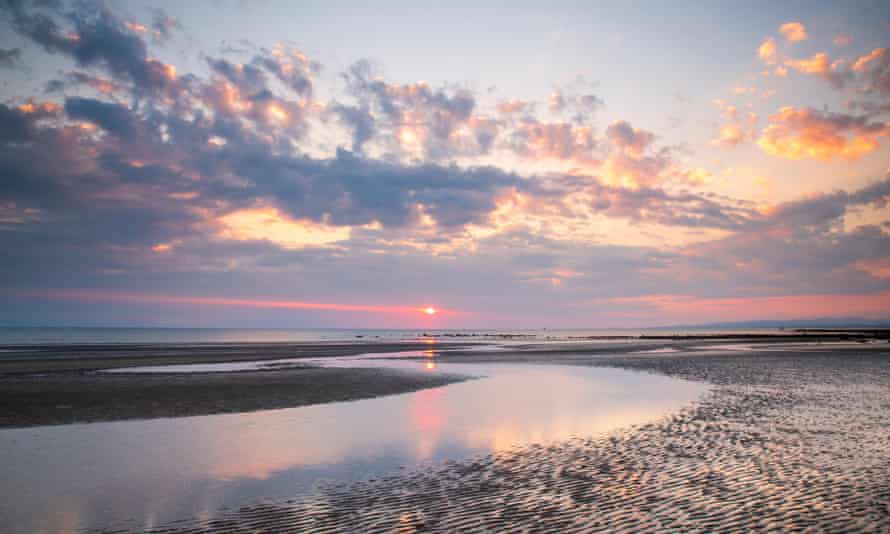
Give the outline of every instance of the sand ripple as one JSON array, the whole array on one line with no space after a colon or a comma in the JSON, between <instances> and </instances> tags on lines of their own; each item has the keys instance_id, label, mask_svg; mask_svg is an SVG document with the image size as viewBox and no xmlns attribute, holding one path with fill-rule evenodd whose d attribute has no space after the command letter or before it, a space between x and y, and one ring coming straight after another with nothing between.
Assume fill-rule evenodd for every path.
<instances>
[{"instance_id":1,"label":"sand ripple","mask_svg":"<svg viewBox=\"0 0 890 534\"><path fill-rule=\"evenodd\" d=\"M328 487L308 498L289 502L263 503L220 514L217 518L179 522L153 532L557 532L781 532L890 532L890 358L879 352L838 357L827 354L761 358L751 355L720 357L646 356L595 362L706 380L721 385L695 406L654 423L598 439L578 439L551 446L532 446L421 471L353 484Z\"/></svg>"}]
</instances>

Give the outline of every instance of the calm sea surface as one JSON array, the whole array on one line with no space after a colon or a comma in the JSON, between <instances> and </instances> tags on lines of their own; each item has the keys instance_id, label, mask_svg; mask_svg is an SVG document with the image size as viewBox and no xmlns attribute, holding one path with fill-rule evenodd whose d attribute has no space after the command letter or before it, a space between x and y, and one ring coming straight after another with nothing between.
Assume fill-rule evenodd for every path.
<instances>
[{"instance_id":1,"label":"calm sea surface","mask_svg":"<svg viewBox=\"0 0 890 534\"><path fill-rule=\"evenodd\" d=\"M297 342L361 340L368 341L408 341L416 339L426 334L465 341L476 339L480 340L503 339L506 335L527 336L542 342L592 336L625 336L681 334L758 333L781 333L776 329L720 330L712 329L599 329L551 330L546 329L526 330L469 330L363 329L243 329L173 328L98 328L30 327L0 327L0 345L67 343L215 343L238 342Z\"/></svg>"}]
</instances>

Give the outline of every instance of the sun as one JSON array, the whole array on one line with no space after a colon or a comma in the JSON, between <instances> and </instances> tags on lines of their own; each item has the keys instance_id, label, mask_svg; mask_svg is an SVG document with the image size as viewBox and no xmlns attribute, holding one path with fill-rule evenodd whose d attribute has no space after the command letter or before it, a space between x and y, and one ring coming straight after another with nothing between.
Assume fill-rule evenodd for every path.
<instances>
[{"instance_id":1,"label":"sun","mask_svg":"<svg viewBox=\"0 0 890 534\"><path fill-rule=\"evenodd\" d=\"M422 312L426 314L431 316L437 314L437 310L433 307L429 306L422 309Z\"/></svg>"}]
</instances>

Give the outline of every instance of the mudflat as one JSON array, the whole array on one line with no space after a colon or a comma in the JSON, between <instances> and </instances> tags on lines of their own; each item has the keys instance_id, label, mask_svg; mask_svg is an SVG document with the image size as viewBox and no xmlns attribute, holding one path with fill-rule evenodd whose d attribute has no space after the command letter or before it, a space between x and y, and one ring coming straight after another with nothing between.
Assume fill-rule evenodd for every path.
<instances>
[{"instance_id":1,"label":"mudflat","mask_svg":"<svg viewBox=\"0 0 890 534\"><path fill-rule=\"evenodd\" d=\"M105 373L101 370L150 365L168 365L308 358L419 349L428 346L422 343L374 344L281 344L160 345L97 345L26 347L17 350L7 346L0 361L0 427L20 427L69 423L185 416L252 411L358 399L407 392L444 385L465 378L441 373L425 374L378 368L349 369L302 366L259 371L214 373L127 374Z\"/></svg>"},{"instance_id":2,"label":"mudflat","mask_svg":"<svg viewBox=\"0 0 890 534\"><path fill-rule=\"evenodd\" d=\"M633 369L706 382L714 386L711 392L694 404L653 423L629 428L605 437L571 439L555 445L522 447L511 451L359 483L330 485L308 498L243 507L212 518L179 523L157 532L251 532L456 531L627 532L792 531L885 532L890 530L890 430L890 347L883 345L819 347L745 347L740 350L681 350L675 353L606 355L560 353L546 358L515 352L475 356L489 360L554 362ZM465 361L472 356L450 356Z\"/></svg>"},{"instance_id":3,"label":"mudflat","mask_svg":"<svg viewBox=\"0 0 890 534\"><path fill-rule=\"evenodd\" d=\"M293 359L380 353L430 349L432 343L418 342L338 342L326 343L282 342L278 343L204 343L182 344L150 343L66 344L30 345L0 345L0 379L11 375L32 374L46 372L80 372L138 366L169 365ZM438 343L435 348L448 349L467 347L463 343Z\"/></svg>"}]
</instances>

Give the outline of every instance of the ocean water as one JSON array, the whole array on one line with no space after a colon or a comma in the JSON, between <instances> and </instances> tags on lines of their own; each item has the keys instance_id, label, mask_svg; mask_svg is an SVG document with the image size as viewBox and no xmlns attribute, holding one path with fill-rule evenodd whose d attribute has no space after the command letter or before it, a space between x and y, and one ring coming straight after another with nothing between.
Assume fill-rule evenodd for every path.
<instances>
[{"instance_id":1,"label":"ocean water","mask_svg":"<svg viewBox=\"0 0 890 534\"><path fill-rule=\"evenodd\" d=\"M56 344L169 343L245 343L363 341L376 341L385 342L418 340L432 335L443 340L478 341L504 340L512 338L542 342L570 340L580 338L614 336L668 335L697 335L768 333L774 334L785 332L777 329L676 329L668 328L634 329L497 329L430 330L416 329L250 329L228 328L146 328L56 327L0 327L0 345Z\"/></svg>"}]
</instances>

